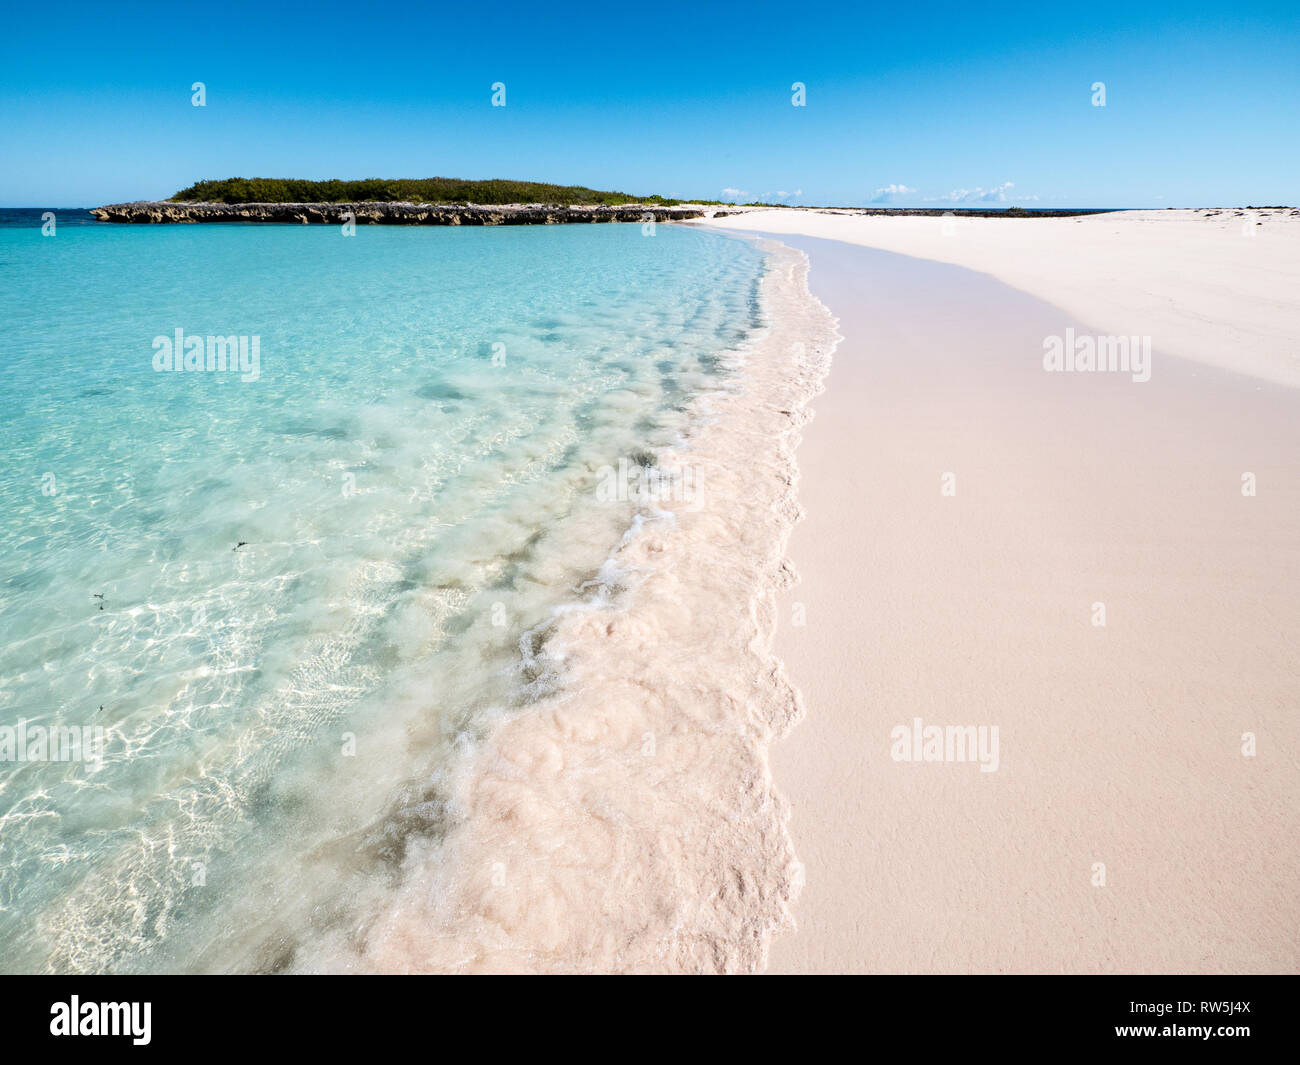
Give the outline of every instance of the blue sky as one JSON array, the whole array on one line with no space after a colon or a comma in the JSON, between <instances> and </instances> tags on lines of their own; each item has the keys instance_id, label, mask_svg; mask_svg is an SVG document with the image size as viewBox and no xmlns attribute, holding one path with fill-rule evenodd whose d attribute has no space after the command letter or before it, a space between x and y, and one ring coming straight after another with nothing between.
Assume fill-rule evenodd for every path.
<instances>
[{"instance_id":1,"label":"blue sky","mask_svg":"<svg viewBox=\"0 0 1300 1065\"><path fill-rule=\"evenodd\" d=\"M676 4L576 7L532 4L372 5L323 1L293 11L268 4L207 4L201 17L181 5L29 5L8 11L0 51L0 205L69 206L165 197L196 180L229 176L518 178L677 196L853 205L1185 206L1300 202L1300 4L1081 4L1060 11L1052 5ZM191 106L191 84L205 82L206 107ZM506 84L506 107L491 107L492 83ZM806 107L791 106L794 82L806 84ZM1106 85L1106 107L1092 106L1094 81Z\"/></svg>"}]
</instances>

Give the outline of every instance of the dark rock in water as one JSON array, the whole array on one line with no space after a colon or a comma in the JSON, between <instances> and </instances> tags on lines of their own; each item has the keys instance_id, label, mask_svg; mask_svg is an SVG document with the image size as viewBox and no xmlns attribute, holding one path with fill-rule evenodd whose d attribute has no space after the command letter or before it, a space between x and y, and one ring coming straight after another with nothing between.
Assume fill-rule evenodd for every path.
<instances>
[{"instance_id":1,"label":"dark rock in water","mask_svg":"<svg viewBox=\"0 0 1300 1065\"><path fill-rule=\"evenodd\" d=\"M281 435L297 437L317 437L323 439L335 441L345 441L351 438L347 429L339 427L317 427L299 424L294 424L281 427L278 431Z\"/></svg>"},{"instance_id":2,"label":"dark rock in water","mask_svg":"<svg viewBox=\"0 0 1300 1065\"><path fill-rule=\"evenodd\" d=\"M418 398L430 400L438 400L454 402L464 400L466 397L464 393L450 384L442 383L430 383L416 389L415 394Z\"/></svg>"}]
</instances>

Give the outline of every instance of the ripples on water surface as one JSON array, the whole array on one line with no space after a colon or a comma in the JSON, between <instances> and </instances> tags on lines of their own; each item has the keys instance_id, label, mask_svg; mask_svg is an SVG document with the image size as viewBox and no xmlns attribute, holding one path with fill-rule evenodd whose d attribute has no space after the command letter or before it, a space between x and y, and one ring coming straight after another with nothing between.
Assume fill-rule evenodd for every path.
<instances>
[{"instance_id":1,"label":"ripples on water surface","mask_svg":"<svg viewBox=\"0 0 1300 1065\"><path fill-rule=\"evenodd\" d=\"M596 503L597 470L675 442L687 428L682 408L702 389L727 386L716 359L756 328L761 253L739 240L663 225L651 239L633 225L467 229L291 227L79 225L64 211L55 237L42 237L31 216L0 228L0 369L0 725L101 726L107 735L103 764L0 761L0 967L8 971L276 969L290 963L301 935L347 924L350 889L392 875L412 834L437 836L448 823L441 784L457 749L558 682L541 650L555 608L617 591L617 575L601 563L635 518L634 505ZM154 372L153 339L176 331L260 337L260 375Z\"/></svg>"}]
</instances>

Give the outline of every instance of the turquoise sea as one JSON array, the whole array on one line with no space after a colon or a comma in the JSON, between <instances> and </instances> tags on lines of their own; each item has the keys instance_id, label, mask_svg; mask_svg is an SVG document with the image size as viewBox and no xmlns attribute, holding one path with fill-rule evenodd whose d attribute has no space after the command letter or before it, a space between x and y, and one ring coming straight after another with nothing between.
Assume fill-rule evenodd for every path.
<instances>
[{"instance_id":1,"label":"turquoise sea","mask_svg":"<svg viewBox=\"0 0 1300 1065\"><path fill-rule=\"evenodd\" d=\"M765 256L748 242L684 227L623 225L451 228L232 226L119 227L94 223L82 212L56 209L53 235L42 232L40 211L0 213L0 970L15 972L284 970L304 940L356 921L349 899L391 876L413 836L436 838L456 820L444 784L458 757L494 725L566 680L542 652L555 613L591 597L617 597L620 576L606 561L645 507L635 499L597 499L597 479L621 460L644 467L691 430L686 405L706 390L730 387L721 357L763 326L757 291ZM30 742L42 729L84 740L81 756L62 761ZM178 330L202 345L168 369Z\"/></svg>"}]
</instances>

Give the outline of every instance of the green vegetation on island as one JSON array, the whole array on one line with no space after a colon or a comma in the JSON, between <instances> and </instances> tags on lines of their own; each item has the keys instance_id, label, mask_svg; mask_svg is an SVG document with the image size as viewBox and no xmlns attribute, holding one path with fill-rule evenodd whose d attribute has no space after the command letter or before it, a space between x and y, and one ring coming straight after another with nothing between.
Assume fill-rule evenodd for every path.
<instances>
[{"instance_id":1,"label":"green vegetation on island","mask_svg":"<svg viewBox=\"0 0 1300 1065\"><path fill-rule=\"evenodd\" d=\"M511 180L467 180L454 178L333 180L318 181L294 179L236 177L222 180L200 181L170 197L174 201L238 204L249 203L335 203L390 202L477 204L542 203L548 204L616 206L635 203L675 206L683 201L658 196L638 197L619 192L600 191L580 186L566 186Z\"/></svg>"}]
</instances>

